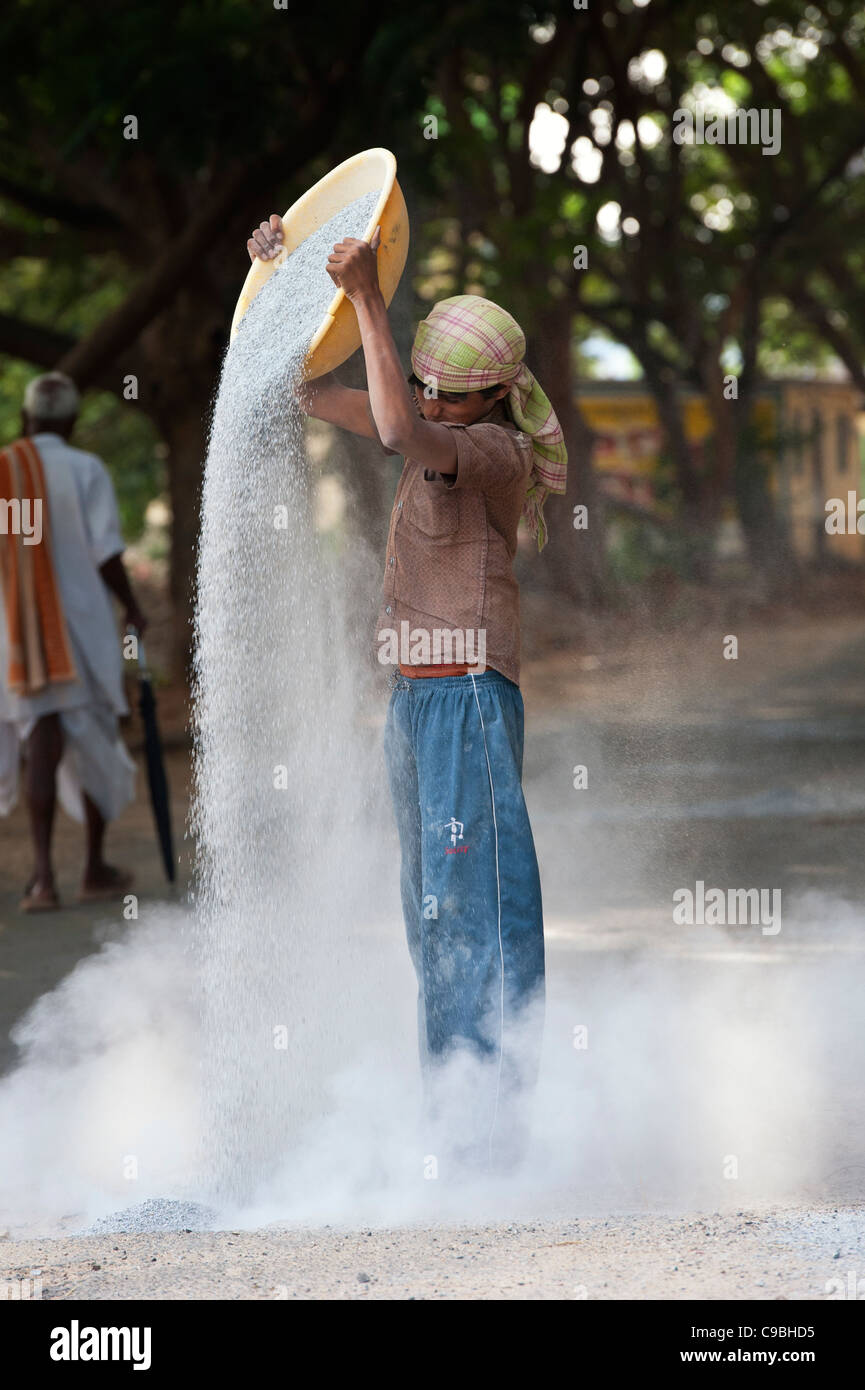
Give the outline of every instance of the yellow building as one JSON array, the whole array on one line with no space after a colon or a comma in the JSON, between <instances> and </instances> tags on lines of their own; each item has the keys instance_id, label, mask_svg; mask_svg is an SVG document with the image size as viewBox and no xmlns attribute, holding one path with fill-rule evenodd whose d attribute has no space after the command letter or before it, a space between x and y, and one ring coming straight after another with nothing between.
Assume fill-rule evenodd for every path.
<instances>
[{"instance_id":1,"label":"yellow building","mask_svg":"<svg viewBox=\"0 0 865 1390\"><path fill-rule=\"evenodd\" d=\"M856 387L844 380L787 377L765 382L756 394L752 418L761 455L768 463L770 482L779 512L786 521L796 553L807 560L833 554L865 562L865 536L855 528L855 504L865 497L865 467L862 398ZM596 437L595 464L607 492L649 508L663 507L664 487L672 472L664 466L664 435L654 400L642 381L587 381L579 386L579 404ZM687 438L698 456L713 430L704 396L695 391L682 394L682 413ZM836 535L827 530L828 506L837 513L840 501L852 516L853 528ZM735 513L730 502L726 521L732 524ZM865 505L863 501L862 530L865 534Z\"/></svg>"}]
</instances>

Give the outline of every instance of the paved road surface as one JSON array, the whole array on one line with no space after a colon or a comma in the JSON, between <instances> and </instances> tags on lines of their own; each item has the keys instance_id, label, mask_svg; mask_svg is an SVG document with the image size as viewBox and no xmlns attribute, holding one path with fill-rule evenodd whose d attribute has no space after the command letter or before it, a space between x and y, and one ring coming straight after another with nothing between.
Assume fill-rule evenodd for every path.
<instances>
[{"instance_id":1,"label":"paved road surface","mask_svg":"<svg viewBox=\"0 0 865 1390\"><path fill-rule=\"evenodd\" d=\"M10 1278L42 1267L46 1297L394 1297L826 1297L826 1281L851 1267L864 1276L865 1054L860 1018L865 968L865 627L847 618L744 630L737 663L721 658L721 633L647 638L624 649L559 655L527 670L524 686L528 715L526 788L542 865L549 952L548 1053L557 1079L575 1026L589 1027L581 1083L594 1098L595 1130L582 1136L581 1180L540 1200L514 1198L512 1219L468 1226L438 1221L362 1232L330 1229L86 1237L5 1243ZM4 827L0 902L3 1065L13 1068L17 1052L6 1036L15 1019L99 943L93 912L78 907L44 919L22 919L14 907L27 868L21 811ZM708 887L781 890L782 928L770 934L757 925L683 926L672 920L673 893L700 881ZM164 892L143 802L114 830L115 859L137 869L142 901ZM70 898L75 883L75 829L65 825L59 842L62 891ZM724 1180L725 1115L735 1132L742 1186ZM176 753L170 762L177 823L184 821L185 760ZM575 766L587 767L588 787L573 788Z\"/></svg>"}]
</instances>

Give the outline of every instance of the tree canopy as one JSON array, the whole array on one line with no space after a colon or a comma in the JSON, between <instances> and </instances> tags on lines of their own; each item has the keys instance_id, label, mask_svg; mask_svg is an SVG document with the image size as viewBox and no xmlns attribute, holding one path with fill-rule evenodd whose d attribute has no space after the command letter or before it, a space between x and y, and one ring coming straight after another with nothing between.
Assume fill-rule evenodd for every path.
<instances>
[{"instance_id":1,"label":"tree canopy","mask_svg":"<svg viewBox=\"0 0 865 1390\"><path fill-rule=\"evenodd\" d=\"M329 168L360 148L382 143L395 151L412 213L414 306L460 288L487 293L513 308L545 366L573 448L572 490L592 498L591 438L573 400L580 341L593 332L626 346L640 365L667 434L681 516L691 530L711 536L724 497L736 494L744 520L765 535L772 522L748 464L747 403L763 370L836 356L863 389L865 255L858 237L865 167L865 18L856 0L735 0L714 10L698 0L596 0L585 6L468 0L365 8L339 0L325 8L230 0L59 8L45 0L10 0L0 19L0 40L8 57L0 100L0 342L0 422L7 438L15 433L23 383L34 369L61 366L88 391L81 438L104 453L118 480L126 522L134 531L149 495L166 486L173 513L173 596L185 623L197 524L197 496L209 408L251 228L271 209L286 206ZM675 138L676 126L700 108L707 118L747 109L780 114L780 145L767 155L756 140L722 143ZM713 417L713 447L696 461L683 435L681 394L695 385L706 394ZM597 552L577 574L574 547L560 533L558 578L585 595L600 574ZM739 384L736 404L723 393L731 373Z\"/></svg>"}]
</instances>

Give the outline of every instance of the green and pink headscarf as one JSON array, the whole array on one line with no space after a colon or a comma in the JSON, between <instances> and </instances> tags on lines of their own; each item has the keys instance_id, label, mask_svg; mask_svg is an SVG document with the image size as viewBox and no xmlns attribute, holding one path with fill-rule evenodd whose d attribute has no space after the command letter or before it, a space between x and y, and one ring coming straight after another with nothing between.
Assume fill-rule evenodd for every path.
<instances>
[{"instance_id":1,"label":"green and pink headscarf","mask_svg":"<svg viewBox=\"0 0 865 1390\"><path fill-rule=\"evenodd\" d=\"M547 397L524 361L525 335L510 313L491 301L476 295L459 295L438 302L418 327L411 354L413 373L423 381L433 380L440 391L467 392L502 384L509 384L508 402L515 425L532 438L534 461L522 515L541 550L548 537L542 509L548 493L563 494L566 486L567 454L562 429Z\"/></svg>"}]
</instances>

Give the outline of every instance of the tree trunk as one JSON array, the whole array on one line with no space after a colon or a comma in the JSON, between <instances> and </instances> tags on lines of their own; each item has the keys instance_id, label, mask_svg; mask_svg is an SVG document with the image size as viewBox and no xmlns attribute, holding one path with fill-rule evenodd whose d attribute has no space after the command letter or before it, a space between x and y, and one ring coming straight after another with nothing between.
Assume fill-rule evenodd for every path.
<instances>
[{"instance_id":1,"label":"tree trunk","mask_svg":"<svg viewBox=\"0 0 865 1390\"><path fill-rule=\"evenodd\" d=\"M569 301L548 299L537 311L528 360L560 421L568 450L567 488L564 497L550 493L545 508L549 539L538 565L538 582L584 608L600 607L604 597L604 502L592 464L594 436L576 402L571 344L572 310ZM587 507L588 523L585 529L574 528L574 509L578 504Z\"/></svg>"},{"instance_id":2,"label":"tree trunk","mask_svg":"<svg viewBox=\"0 0 865 1390\"><path fill-rule=\"evenodd\" d=\"M751 567L762 579L769 595L777 593L788 585L795 564L787 529L779 515L769 488L768 470L754 443L752 432L747 431L739 441L734 480L734 492L738 514L744 533Z\"/></svg>"},{"instance_id":3,"label":"tree trunk","mask_svg":"<svg viewBox=\"0 0 865 1390\"><path fill-rule=\"evenodd\" d=\"M769 597L780 595L796 576L798 568L783 504L778 508L769 486L769 470L762 456L752 418L756 392L756 356L759 324L756 310L750 308L745 327L745 364L739 380L737 447L734 480L734 492L738 514L745 536L750 562L756 574L762 577ZM789 486L780 449L775 464L780 490Z\"/></svg>"},{"instance_id":4,"label":"tree trunk","mask_svg":"<svg viewBox=\"0 0 865 1390\"><path fill-rule=\"evenodd\" d=\"M713 474L701 452L688 438L682 408L681 385L673 368L662 362L650 347L644 331L640 331L624 339L643 367L647 385L652 394L664 434L681 500L681 526L687 543L688 563L691 575L699 583L709 583L712 577L715 541L720 513L720 501L714 485Z\"/></svg>"},{"instance_id":5,"label":"tree trunk","mask_svg":"<svg viewBox=\"0 0 865 1390\"><path fill-rule=\"evenodd\" d=\"M826 494L824 470L824 433L823 418L818 410L814 410L812 418L811 472L812 478L814 557L818 568L825 568L827 563L827 535L825 523L825 500Z\"/></svg>"},{"instance_id":6,"label":"tree trunk","mask_svg":"<svg viewBox=\"0 0 865 1390\"><path fill-rule=\"evenodd\" d=\"M166 310L142 333L141 348L148 377L141 387L142 403L154 420L168 449L167 468L171 509L170 592L173 609L173 666L175 676L186 675L190 653L201 492L211 402L217 385L225 330L224 315L217 295L203 279L187 285Z\"/></svg>"}]
</instances>

